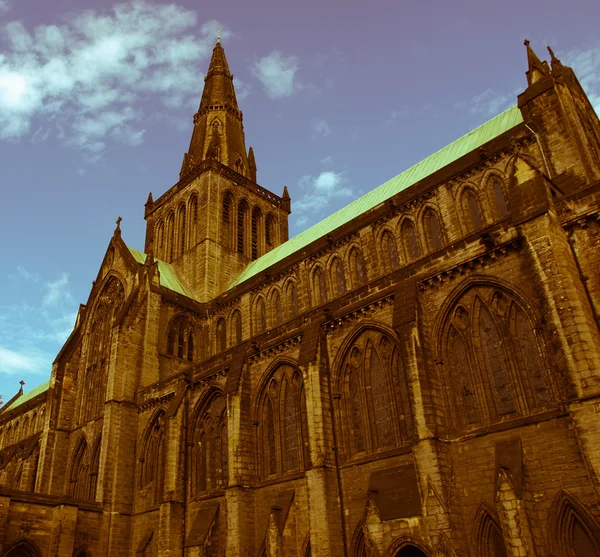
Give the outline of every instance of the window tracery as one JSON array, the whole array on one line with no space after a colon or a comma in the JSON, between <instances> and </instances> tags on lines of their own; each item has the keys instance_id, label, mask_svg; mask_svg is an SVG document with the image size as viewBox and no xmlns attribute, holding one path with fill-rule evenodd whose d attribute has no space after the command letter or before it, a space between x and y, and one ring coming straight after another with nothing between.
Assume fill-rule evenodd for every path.
<instances>
[{"instance_id":1,"label":"window tracery","mask_svg":"<svg viewBox=\"0 0 600 557\"><path fill-rule=\"evenodd\" d=\"M158 502L162 496L164 457L164 411L159 411L152 420L146 432L143 442L140 461L141 465L140 476L140 489L149 490L151 504Z\"/></svg>"},{"instance_id":2,"label":"window tracery","mask_svg":"<svg viewBox=\"0 0 600 557\"><path fill-rule=\"evenodd\" d=\"M407 385L397 345L386 333L376 329L368 329L360 333L347 349L341 365L339 378L341 391L340 412L342 422L340 430L344 432L344 452L347 458L403 446L412 436L412 419Z\"/></svg>"},{"instance_id":3,"label":"window tracery","mask_svg":"<svg viewBox=\"0 0 600 557\"><path fill-rule=\"evenodd\" d=\"M386 271L391 272L395 270L399 267L398 252L397 254L396 242L393 236L389 231L385 231L382 236L381 242L382 244L382 253L384 260L384 266Z\"/></svg>"},{"instance_id":4,"label":"window tracery","mask_svg":"<svg viewBox=\"0 0 600 557\"><path fill-rule=\"evenodd\" d=\"M192 325L186 316L180 315L172 319L168 327L167 338L167 354L177 358L190 361L194 361L194 333Z\"/></svg>"},{"instance_id":5,"label":"window tracery","mask_svg":"<svg viewBox=\"0 0 600 557\"><path fill-rule=\"evenodd\" d=\"M358 288L366 284L367 280L367 275L366 268L363 255L359 249L355 248L351 251L350 257L351 267L353 274L354 288Z\"/></svg>"},{"instance_id":6,"label":"window tracery","mask_svg":"<svg viewBox=\"0 0 600 557\"><path fill-rule=\"evenodd\" d=\"M337 296L343 296L347 291L345 273L342 261L337 257L332 264L332 282L335 286Z\"/></svg>"},{"instance_id":7,"label":"window tracery","mask_svg":"<svg viewBox=\"0 0 600 557\"><path fill-rule=\"evenodd\" d=\"M486 285L477 285L466 291L454 305L446 320L445 331L445 359L449 364L456 403L462 424L485 424L499 420L506 416L521 415L553 405L555 399L548 377L543 342L538 336L529 316L515 297L501 289Z\"/></svg>"},{"instance_id":8,"label":"window tracery","mask_svg":"<svg viewBox=\"0 0 600 557\"><path fill-rule=\"evenodd\" d=\"M471 188L467 188L463 194L463 209L465 216L466 224L468 233L476 232L483 228L483 220L480 205L477 197Z\"/></svg>"},{"instance_id":9,"label":"window tracery","mask_svg":"<svg viewBox=\"0 0 600 557\"><path fill-rule=\"evenodd\" d=\"M442 248L443 243L441 227L438 216L433 209L428 209L424 216L424 221L426 233L430 251L436 251Z\"/></svg>"},{"instance_id":10,"label":"window tracery","mask_svg":"<svg viewBox=\"0 0 600 557\"><path fill-rule=\"evenodd\" d=\"M201 411L197 415L192 427L193 448L191 452L192 464L192 492L194 496L203 492L224 489L228 482L228 438L226 398L218 391L214 391L204 403Z\"/></svg>"},{"instance_id":11,"label":"window tracery","mask_svg":"<svg viewBox=\"0 0 600 557\"><path fill-rule=\"evenodd\" d=\"M270 378L262 393L259 405L259 469L263 478L280 475L289 472L302 470L310 465L310 460L308 443L306 407L303 380L299 371L291 366L285 364L278 367Z\"/></svg>"},{"instance_id":12,"label":"window tracery","mask_svg":"<svg viewBox=\"0 0 600 557\"><path fill-rule=\"evenodd\" d=\"M92 316L88 336L85 371L81 389L81 403L79 415L79 423L84 423L100 415L104 400L106 386L112 328L124 302L125 292L122 283L114 276L110 276L99 294L96 307Z\"/></svg>"},{"instance_id":13,"label":"window tracery","mask_svg":"<svg viewBox=\"0 0 600 557\"><path fill-rule=\"evenodd\" d=\"M100 441L97 442L93 454L90 453L89 447L84 437L82 437L75 452L71 466L71 471L68 488L68 494L77 499L91 501L95 500L100 451Z\"/></svg>"},{"instance_id":14,"label":"window tracery","mask_svg":"<svg viewBox=\"0 0 600 557\"><path fill-rule=\"evenodd\" d=\"M402 226L402 236L404 244L406 260L411 261L421 256L421 249L416 235L415 228L412 222L408 220L405 220Z\"/></svg>"}]
</instances>

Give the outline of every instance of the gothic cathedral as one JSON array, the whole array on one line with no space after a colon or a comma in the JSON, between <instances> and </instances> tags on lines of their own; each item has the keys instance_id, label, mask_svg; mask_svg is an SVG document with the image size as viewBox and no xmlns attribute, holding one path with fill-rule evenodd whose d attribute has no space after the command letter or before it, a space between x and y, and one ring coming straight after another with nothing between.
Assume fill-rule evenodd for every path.
<instances>
[{"instance_id":1,"label":"gothic cathedral","mask_svg":"<svg viewBox=\"0 0 600 557\"><path fill-rule=\"evenodd\" d=\"M55 557L374 557L600 557L600 122L573 71L550 53L550 63L540 60L527 42L527 86L516 105L292 239L288 239L289 194L279 196L258 185L254 152L246 147L242 119L224 49L216 43L178 183L145 205L146 237L143 253L126 245L117 226L86 304L80 306L75 328L54 362L50 381L28 393L19 392L0 411L0 544L2 556Z\"/></svg>"}]
</instances>

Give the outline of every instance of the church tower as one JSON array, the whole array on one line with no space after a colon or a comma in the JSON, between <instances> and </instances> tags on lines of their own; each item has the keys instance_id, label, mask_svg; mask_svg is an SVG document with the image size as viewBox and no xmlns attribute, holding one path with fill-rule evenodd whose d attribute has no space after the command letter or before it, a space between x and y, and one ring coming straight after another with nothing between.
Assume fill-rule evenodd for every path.
<instances>
[{"instance_id":1,"label":"church tower","mask_svg":"<svg viewBox=\"0 0 600 557\"><path fill-rule=\"evenodd\" d=\"M256 183L256 164L253 149L246 150L242 111L238 107L233 80L222 45L218 39L214 48L206 77L199 108L193 119L194 126L188 152L184 155L179 182L154 201L151 194L146 204L145 216L147 223L145 251L157 258L173 265L178 275L198 300L206 302L221 294L248 264L288 239L288 216L290 212L290 200L286 187L281 198Z\"/></svg>"}]
</instances>

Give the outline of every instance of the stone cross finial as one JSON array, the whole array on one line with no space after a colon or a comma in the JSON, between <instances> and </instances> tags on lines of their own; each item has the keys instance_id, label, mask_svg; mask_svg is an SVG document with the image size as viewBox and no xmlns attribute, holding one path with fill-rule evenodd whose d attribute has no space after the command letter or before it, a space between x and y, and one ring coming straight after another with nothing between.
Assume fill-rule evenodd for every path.
<instances>
[{"instance_id":1,"label":"stone cross finial","mask_svg":"<svg viewBox=\"0 0 600 557\"><path fill-rule=\"evenodd\" d=\"M25 383L24 380L20 380L20 382L19 382L21 386L21 389Z\"/></svg>"}]
</instances>

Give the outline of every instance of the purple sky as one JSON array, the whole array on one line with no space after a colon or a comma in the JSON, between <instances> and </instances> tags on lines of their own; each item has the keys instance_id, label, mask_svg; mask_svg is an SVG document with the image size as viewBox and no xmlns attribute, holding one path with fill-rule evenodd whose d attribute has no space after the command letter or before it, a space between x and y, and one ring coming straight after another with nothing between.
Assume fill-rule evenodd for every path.
<instances>
[{"instance_id":1,"label":"purple sky","mask_svg":"<svg viewBox=\"0 0 600 557\"><path fill-rule=\"evenodd\" d=\"M145 228L143 206L150 190L156 198L177 182L183 154L187 149L218 22L222 25L222 39L245 118L246 145L255 147L259 183L279 195L287 184L292 198L291 236L452 141L516 102L516 95L525 88L526 57L522 39L529 38L540 57L546 57L545 44L550 44L564 64L573 66L596 109L600 113L600 2L596 0L505 0L501 2L365 0L240 1L158 3L87 0L0 0L0 189L2 194L0 288L0 391L5 401L15 393L23 377L27 390L48 379L52 361L71 330L79 303L85 303L119 215L123 217L123 240L142 250Z\"/></svg>"}]
</instances>

